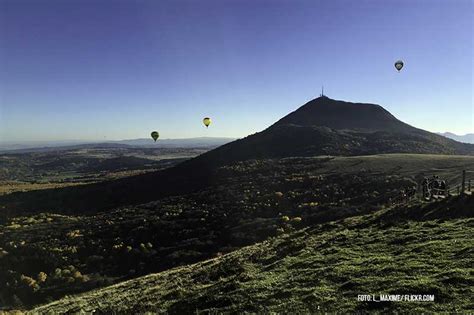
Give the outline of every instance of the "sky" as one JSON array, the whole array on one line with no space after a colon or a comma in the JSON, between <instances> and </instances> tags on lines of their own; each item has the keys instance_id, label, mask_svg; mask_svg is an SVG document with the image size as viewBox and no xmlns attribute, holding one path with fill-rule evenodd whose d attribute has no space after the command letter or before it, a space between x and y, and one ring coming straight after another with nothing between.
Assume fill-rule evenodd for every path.
<instances>
[{"instance_id":1,"label":"sky","mask_svg":"<svg viewBox=\"0 0 474 315\"><path fill-rule=\"evenodd\" d=\"M473 2L469 0L413 0L387 1L247 0L160 0L0 0L0 141L15 141L131 139L149 137L151 130L159 130L161 138L214 137L242 137L263 130L277 120L320 94L322 84L327 96L345 101L378 103L404 122L431 131L448 131L461 134L473 131ZM401 58L406 65L399 74L395 69L394 62ZM212 117L213 123L207 130L201 123L204 116Z\"/></svg>"}]
</instances>

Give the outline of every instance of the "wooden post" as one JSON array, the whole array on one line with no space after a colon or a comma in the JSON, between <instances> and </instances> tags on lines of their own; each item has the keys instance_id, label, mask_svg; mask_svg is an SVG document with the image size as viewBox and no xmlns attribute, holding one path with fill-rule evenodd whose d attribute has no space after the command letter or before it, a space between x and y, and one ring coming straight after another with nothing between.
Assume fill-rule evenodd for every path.
<instances>
[{"instance_id":1,"label":"wooden post","mask_svg":"<svg viewBox=\"0 0 474 315\"><path fill-rule=\"evenodd\" d=\"M465 184L466 172L467 171L463 170L462 175L462 185L461 194L465 194Z\"/></svg>"}]
</instances>

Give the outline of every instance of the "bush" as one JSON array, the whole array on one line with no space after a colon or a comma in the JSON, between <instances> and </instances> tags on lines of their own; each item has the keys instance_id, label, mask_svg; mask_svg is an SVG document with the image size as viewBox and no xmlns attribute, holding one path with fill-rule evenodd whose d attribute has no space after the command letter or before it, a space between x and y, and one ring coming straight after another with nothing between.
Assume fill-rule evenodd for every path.
<instances>
[{"instance_id":1,"label":"bush","mask_svg":"<svg viewBox=\"0 0 474 315\"><path fill-rule=\"evenodd\" d=\"M292 220L292 222L297 223L299 223L303 220L302 219L301 217L294 217Z\"/></svg>"},{"instance_id":2,"label":"bush","mask_svg":"<svg viewBox=\"0 0 474 315\"><path fill-rule=\"evenodd\" d=\"M40 284L41 283L45 282L47 278L47 274L43 272L40 272L37 276L37 280Z\"/></svg>"},{"instance_id":3,"label":"bush","mask_svg":"<svg viewBox=\"0 0 474 315\"><path fill-rule=\"evenodd\" d=\"M277 227L276 232L277 235L281 235L285 233L285 230L282 228L278 228Z\"/></svg>"},{"instance_id":4,"label":"bush","mask_svg":"<svg viewBox=\"0 0 474 315\"><path fill-rule=\"evenodd\" d=\"M37 281L30 277L23 275L21 275L20 279L22 283L29 287L30 288L34 291L36 291L40 289L39 284L38 286Z\"/></svg>"},{"instance_id":5,"label":"bush","mask_svg":"<svg viewBox=\"0 0 474 315\"><path fill-rule=\"evenodd\" d=\"M283 193L281 192L275 192L275 194L274 194L276 198L282 198L283 197Z\"/></svg>"},{"instance_id":6,"label":"bush","mask_svg":"<svg viewBox=\"0 0 474 315\"><path fill-rule=\"evenodd\" d=\"M0 258L4 257L8 255L8 252L4 250L1 248L0 249Z\"/></svg>"},{"instance_id":7,"label":"bush","mask_svg":"<svg viewBox=\"0 0 474 315\"><path fill-rule=\"evenodd\" d=\"M82 276L81 272L76 270L75 272L74 270L73 277L76 279L81 278Z\"/></svg>"},{"instance_id":8,"label":"bush","mask_svg":"<svg viewBox=\"0 0 474 315\"><path fill-rule=\"evenodd\" d=\"M56 268L54 272L54 277L59 279L60 277L61 279L62 273L62 272L60 268Z\"/></svg>"},{"instance_id":9,"label":"bush","mask_svg":"<svg viewBox=\"0 0 474 315\"><path fill-rule=\"evenodd\" d=\"M71 231L66 234L67 237L72 239L82 236L80 232L80 230L76 229Z\"/></svg>"}]
</instances>

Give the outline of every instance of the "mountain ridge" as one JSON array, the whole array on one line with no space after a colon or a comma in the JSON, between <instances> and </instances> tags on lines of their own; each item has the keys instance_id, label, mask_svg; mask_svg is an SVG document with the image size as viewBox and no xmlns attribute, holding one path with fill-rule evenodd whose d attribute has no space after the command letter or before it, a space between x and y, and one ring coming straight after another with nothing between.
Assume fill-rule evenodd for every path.
<instances>
[{"instance_id":1,"label":"mountain ridge","mask_svg":"<svg viewBox=\"0 0 474 315\"><path fill-rule=\"evenodd\" d=\"M437 134L438 134L447 138L449 138L459 142L466 143L474 144L474 133L469 133L462 135L458 135L450 132L446 132L442 133L438 132Z\"/></svg>"},{"instance_id":2,"label":"mountain ridge","mask_svg":"<svg viewBox=\"0 0 474 315\"><path fill-rule=\"evenodd\" d=\"M31 152L40 151L67 150L69 149L80 148L115 147L120 147L159 148L176 148L215 147L229 142L235 140L235 138L219 137L193 137L195 138L160 139L156 143L150 138L142 138L121 140L99 141L76 141L67 142L69 141L36 142L36 141L20 143L12 142L0 142L0 152L3 153Z\"/></svg>"}]
</instances>

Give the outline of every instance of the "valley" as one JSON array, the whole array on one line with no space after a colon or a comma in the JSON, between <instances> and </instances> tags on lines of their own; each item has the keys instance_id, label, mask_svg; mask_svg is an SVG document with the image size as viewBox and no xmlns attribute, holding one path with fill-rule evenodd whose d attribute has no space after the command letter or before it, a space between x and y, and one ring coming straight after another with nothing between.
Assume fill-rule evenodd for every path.
<instances>
[{"instance_id":1,"label":"valley","mask_svg":"<svg viewBox=\"0 0 474 315\"><path fill-rule=\"evenodd\" d=\"M127 177L167 168L185 160L196 156L213 148L147 148L106 145L97 144L92 146L83 146L55 148L49 148L12 151L0 154L0 195L17 192L46 189L51 189L98 182Z\"/></svg>"}]
</instances>

